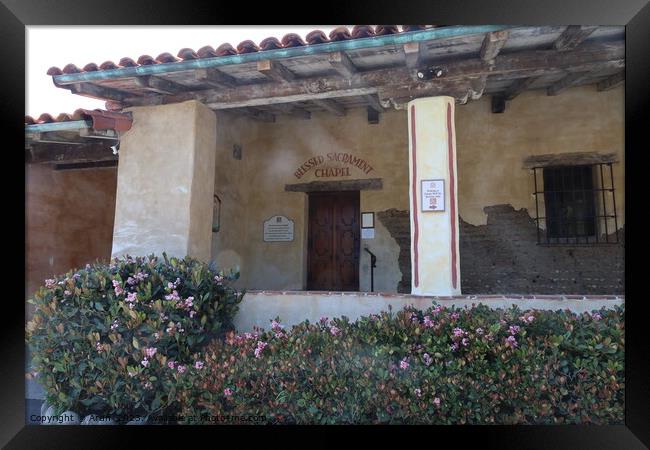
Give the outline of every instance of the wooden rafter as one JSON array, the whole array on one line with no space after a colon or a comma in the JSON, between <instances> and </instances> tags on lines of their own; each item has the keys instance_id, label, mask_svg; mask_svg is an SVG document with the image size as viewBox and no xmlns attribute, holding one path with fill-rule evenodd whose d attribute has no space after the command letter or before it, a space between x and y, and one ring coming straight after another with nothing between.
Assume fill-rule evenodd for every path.
<instances>
[{"instance_id":1,"label":"wooden rafter","mask_svg":"<svg viewBox=\"0 0 650 450\"><path fill-rule=\"evenodd\" d=\"M280 111L281 113L302 119L307 120L311 119L311 113L303 108L297 107L291 104L283 103L285 104L279 104L273 105L273 109Z\"/></svg>"},{"instance_id":2,"label":"wooden rafter","mask_svg":"<svg viewBox=\"0 0 650 450\"><path fill-rule=\"evenodd\" d=\"M294 81L296 77L292 72L279 62L272 60L263 60L257 62L257 68L258 72L262 73L270 79L277 82L284 83L288 83Z\"/></svg>"},{"instance_id":3,"label":"wooden rafter","mask_svg":"<svg viewBox=\"0 0 650 450\"><path fill-rule=\"evenodd\" d=\"M323 99L321 100L313 100L313 103L324 109L337 116L345 116L346 112L345 108L339 103L333 100L329 99Z\"/></svg>"},{"instance_id":4,"label":"wooden rafter","mask_svg":"<svg viewBox=\"0 0 650 450\"><path fill-rule=\"evenodd\" d=\"M364 98L368 103L368 106L374 110L379 113L384 111L384 109L379 100L378 96L373 94L374 95L365 95Z\"/></svg>"},{"instance_id":5,"label":"wooden rafter","mask_svg":"<svg viewBox=\"0 0 650 450\"><path fill-rule=\"evenodd\" d=\"M97 161L116 160L117 156L113 152L110 146L93 143L87 143L78 145L64 144L59 144L55 145L46 143L33 143L26 155L26 162L33 164L56 163L79 163Z\"/></svg>"},{"instance_id":6,"label":"wooden rafter","mask_svg":"<svg viewBox=\"0 0 650 450\"><path fill-rule=\"evenodd\" d=\"M213 69L198 69L195 73L195 78L198 82L220 89L234 87L238 84L235 78L217 69L211 68Z\"/></svg>"},{"instance_id":7,"label":"wooden rafter","mask_svg":"<svg viewBox=\"0 0 650 450\"><path fill-rule=\"evenodd\" d=\"M595 26L587 26L569 25L563 32L557 40L553 44L553 48L558 51L566 51L575 49L579 45L595 31L599 27Z\"/></svg>"},{"instance_id":8,"label":"wooden rafter","mask_svg":"<svg viewBox=\"0 0 650 450\"><path fill-rule=\"evenodd\" d=\"M528 77L526 78L521 78L517 79L503 92L502 97L506 100L512 100L520 94L525 90L529 88L539 77Z\"/></svg>"},{"instance_id":9,"label":"wooden rafter","mask_svg":"<svg viewBox=\"0 0 650 450\"><path fill-rule=\"evenodd\" d=\"M147 90L162 94L171 95L187 91L187 87L173 81L154 76L142 76L135 79L137 85Z\"/></svg>"},{"instance_id":10,"label":"wooden rafter","mask_svg":"<svg viewBox=\"0 0 650 450\"><path fill-rule=\"evenodd\" d=\"M606 91L614 88L622 84L625 80L625 71L621 71L597 83L597 91Z\"/></svg>"},{"instance_id":11,"label":"wooden rafter","mask_svg":"<svg viewBox=\"0 0 650 450\"><path fill-rule=\"evenodd\" d=\"M547 88L547 95L552 96L557 95L561 92L565 90L582 82L590 73L570 73Z\"/></svg>"},{"instance_id":12,"label":"wooden rafter","mask_svg":"<svg viewBox=\"0 0 650 450\"><path fill-rule=\"evenodd\" d=\"M131 93L91 83L75 83L77 84L66 85L61 87L70 89L72 93L102 100L114 100L120 102L133 97L133 93Z\"/></svg>"},{"instance_id":13,"label":"wooden rafter","mask_svg":"<svg viewBox=\"0 0 650 450\"><path fill-rule=\"evenodd\" d=\"M335 52L329 54L329 62L332 67L341 75L345 77L353 77L357 73L357 69L349 58L345 53L341 52Z\"/></svg>"},{"instance_id":14,"label":"wooden rafter","mask_svg":"<svg viewBox=\"0 0 650 450\"><path fill-rule=\"evenodd\" d=\"M483 41L480 53L480 58L484 61L489 62L493 62L507 41L509 34L509 30L503 30L501 31L487 33Z\"/></svg>"}]
</instances>

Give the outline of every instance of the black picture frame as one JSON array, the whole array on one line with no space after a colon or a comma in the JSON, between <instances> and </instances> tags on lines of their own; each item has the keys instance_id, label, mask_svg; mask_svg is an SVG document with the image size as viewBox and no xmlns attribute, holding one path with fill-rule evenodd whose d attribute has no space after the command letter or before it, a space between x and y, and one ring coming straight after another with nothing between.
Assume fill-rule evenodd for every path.
<instances>
[{"instance_id":1,"label":"black picture frame","mask_svg":"<svg viewBox=\"0 0 650 450\"><path fill-rule=\"evenodd\" d=\"M647 79L650 72L650 4L645 0L592 0L520 0L482 1L341 2L317 8L280 6L276 3L259 3L252 9L237 3L194 2L191 7L182 2L114 0L110 2L61 0L52 3L33 0L3 0L0 6L0 52L3 63L0 73L3 100L0 104L2 120L7 173L18 173L15 169L24 137L23 117L25 68L22 58L25 48L24 26L29 25L71 25L216 24L250 22L291 23L287 10L302 11L301 23L365 23L512 24L542 25L547 24L601 24L626 26L626 84L625 89L626 193L625 236L634 243L640 234L640 211L632 206L643 198L633 187L642 177L642 155L650 148L647 132L650 86ZM646 307L648 302L641 290L640 263L627 263L626 268L626 385L625 426L486 427L378 427L265 429L255 428L268 441L287 443L287 434L279 438L275 433L283 431L304 445L324 446L348 440L351 430L359 433L365 444L379 442L411 445L415 439L438 445L444 439L453 440L455 447L476 443L476 448L579 449L641 449L650 446L650 362ZM17 295L5 295L4 325L1 330L3 363L0 367L1 378L0 443L8 448L123 448L137 431L144 432L149 448L157 440L169 442L169 438L196 431L194 427L166 428L137 427L126 429L122 427L52 427L26 426L24 418L24 290L16 287ZM214 433L213 438L224 444L229 437L242 443L253 434L250 427L205 427L201 431ZM641 261L641 245L626 246L626 261ZM16 227L20 236L22 223L18 220L7 223ZM17 207L18 212L25 197L18 194ZM16 191L15 186L4 190L9 193ZM13 261L10 266L20 266Z\"/></svg>"}]
</instances>

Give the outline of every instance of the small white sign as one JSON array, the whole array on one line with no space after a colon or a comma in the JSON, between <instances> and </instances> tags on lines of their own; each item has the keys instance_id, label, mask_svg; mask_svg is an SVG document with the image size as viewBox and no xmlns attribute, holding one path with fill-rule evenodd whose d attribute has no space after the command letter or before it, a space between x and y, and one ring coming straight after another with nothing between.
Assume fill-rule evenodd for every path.
<instances>
[{"instance_id":1,"label":"small white sign","mask_svg":"<svg viewBox=\"0 0 650 450\"><path fill-rule=\"evenodd\" d=\"M362 228L361 231L361 235L362 239L374 239L375 233L375 229L373 228Z\"/></svg>"},{"instance_id":2,"label":"small white sign","mask_svg":"<svg viewBox=\"0 0 650 450\"><path fill-rule=\"evenodd\" d=\"M286 217L277 215L279 216L274 216L263 223L263 238L264 242L282 242L293 241L294 237L294 222Z\"/></svg>"},{"instance_id":3,"label":"small white sign","mask_svg":"<svg viewBox=\"0 0 650 450\"><path fill-rule=\"evenodd\" d=\"M421 180L421 207L423 212L434 211L445 211L445 199L444 180Z\"/></svg>"}]
</instances>

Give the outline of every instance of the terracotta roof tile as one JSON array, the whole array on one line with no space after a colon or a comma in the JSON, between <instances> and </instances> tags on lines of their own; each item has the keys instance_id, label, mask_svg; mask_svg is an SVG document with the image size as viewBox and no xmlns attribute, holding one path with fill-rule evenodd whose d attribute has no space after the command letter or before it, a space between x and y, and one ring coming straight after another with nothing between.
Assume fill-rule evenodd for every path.
<instances>
[{"instance_id":1,"label":"terracotta roof tile","mask_svg":"<svg viewBox=\"0 0 650 450\"><path fill-rule=\"evenodd\" d=\"M319 30L313 30L313 31L307 34L306 36L306 40L309 45L313 45L330 42L327 36L323 31Z\"/></svg>"},{"instance_id":2,"label":"terracotta roof tile","mask_svg":"<svg viewBox=\"0 0 650 450\"><path fill-rule=\"evenodd\" d=\"M236 55L237 53L236 49L230 44L228 43L224 43L219 46L214 52L218 55L216 56L221 56Z\"/></svg>"},{"instance_id":3,"label":"terracotta roof tile","mask_svg":"<svg viewBox=\"0 0 650 450\"><path fill-rule=\"evenodd\" d=\"M297 34L293 33L289 33L284 36L281 40L281 42L284 48L286 48L302 46L306 45L302 38Z\"/></svg>"},{"instance_id":4,"label":"terracotta roof tile","mask_svg":"<svg viewBox=\"0 0 650 450\"><path fill-rule=\"evenodd\" d=\"M83 71L86 72L96 71L100 69L99 68L97 65L97 64L91 62L91 63L86 64L83 68Z\"/></svg>"},{"instance_id":5,"label":"terracotta roof tile","mask_svg":"<svg viewBox=\"0 0 650 450\"><path fill-rule=\"evenodd\" d=\"M376 34L379 35L386 35L399 33L398 27L395 25L378 25L375 30Z\"/></svg>"},{"instance_id":6,"label":"terracotta roof tile","mask_svg":"<svg viewBox=\"0 0 650 450\"><path fill-rule=\"evenodd\" d=\"M67 64L63 69L63 73L67 74L74 73L78 73L82 71L75 65L73 64Z\"/></svg>"},{"instance_id":7,"label":"terracotta roof tile","mask_svg":"<svg viewBox=\"0 0 650 450\"><path fill-rule=\"evenodd\" d=\"M133 67L138 66L138 63L134 60L133 59L128 57L123 57L125 58L121 58L119 62L119 66L124 67Z\"/></svg>"},{"instance_id":8,"label":"terracotta roof tile","mask_svg":"<svg viewBox=\"0 0 650 450\"><path fill-rule=\"evenodd\" d=\"M245 40L240 43L237 47L237 52L240 54L248 53L257 52L260 50L260 46L259 48L256 43L251 40Z\"/></svg>"},{"instance_id":9,"label":"terracotta roof tile","mask_svg":"<svg viewBox=\"0 0 650 450\"><path fill-rule=\"evenodd\" d=\"M199 55L192 49L188 48L183 48L178 52L177 56L182 59L185 60L191 60L198 59Z\"/></svg>"},{"instance_id":10,"label":"terracotta roof tile","mask_svg":"<svg viewBox=\"0 0 650 450\"><path fill-rule=\"evenodd\" d=\"M25 117L25 125L34 125L48 123L84 120L92 120L92 129L99 130L111 129L117 131L126 131L130 129L132 124L132 118L130 113L123 113L111 111L106 111L98 109L90 110L79 108L73 114L61 113L55 118L51 115L47 113L41 114L37 120L32 117L27 115Z\"/></svg>"},{"instance_id":11,"label":"terracotta roof tile","mask_svg":"<svg viewBox=\"0 0 650 450\"><path fill-rule=\"evenodd\" d=\"M371 37L375 35L375 31L371 26L361 25L355 25L352 30L351 34L351 38L354 39Z\"/></svg>"},{"instance_id":12,"label":"terracotta roof tile","mask_svg":"<svg viewBox=\"0 0 650 450\"><path fill-rule=\"evenodd\" d=\"M197 51L197 55L201 58L208 58L215 57L218 55L212 47L208 45L201 48Z\"/></svg>"},{"instance_id":13,"label":"terracotta roof tile","mask_svg":"<svg viewBox=\"0 0 650 450\"><path fill-rule=\"evenodd\" d=\"M163 53L162 53L156 57L156 61L160 63L168 63L177 62L179 59L174 56L171 53L165 52Z\"/></svg>"},{"instance_id":14,"label":"terracotta roof tile","mask_svg":"<svg viewBox=\"0 0 650 450\"><path fill-rule=\"evenodd\" d=\"M120 68L114 62L110 61L104 61L99 67L100 70L108 70Z\"/></svg>"},{"instance_id":15,"label":"terracotta roof tile","mask_svg":"<svg viewBox=\"0 0 650 450\"><path fill-rule=\"evenodd\" d=\"M148 55L142 55L138 58L137 63L139 65L150 65L157 64L157 61L152 57Z\"/></svg>"},{"instance_id":16,"label":"terracotta roof tile","mask_svg":"<svg viewBox=\"0 0 650 450\"><path fill-rule=\"evenodd\" d=\"M355 25L351 31L345 26L334 28L328 35L320 30L314 30L308 33L304 40L297 33L288 33L280 39L271 36L259 42L259 46L250 40L242 41L235 49L230 43L223 43L215 49L208 45L201 48L195 52L189 48L184 48L179 51L176 57L167 52L161 54L155 59L149 55L140 55L137 60L127 57L122 58L117 65L111 61L107 61L98 66L92 62L80 69L73 64L68 64L62 69L53 66L46 72L50 76L105 70L163 63L171 63L199 58L210 58L295 47L323 44L332 41L341 41L393 34L400 32L396 25L378 25L374 28L367 25ZM402 32L416 31L432 27L424 25L402 25Z\"/></svg>"},{"instance_id":17,"label":"terracotta roof tile","mask_svg":"<svg viewBox=\"0 0 650 450\"><path fill-rule=\"evenodd\" d=\"M261 41L259 45L261 51L265 51L270 50L279 49L283 48L281 43L277 38L273 37L268 37Z\"/></svg>"},{"instance_id":18,"label":"terracotta roof tile","mask_svg":"<svg viewBox=\"0 0 650 450\"><path fill-rule=\"evenodd\" d=\"M338 27L336 28L330 32L329 37L331 41L334 41L349 40L351 37L350 33L347 27Z\"/></svg>"}]
</instances>

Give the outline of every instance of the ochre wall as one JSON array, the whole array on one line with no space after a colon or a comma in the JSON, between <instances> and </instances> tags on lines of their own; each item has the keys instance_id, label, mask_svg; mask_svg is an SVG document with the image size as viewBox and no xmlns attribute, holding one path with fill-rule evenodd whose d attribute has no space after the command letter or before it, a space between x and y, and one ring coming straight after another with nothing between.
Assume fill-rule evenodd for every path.
<instances>
[{"instance_id":1,"label":"ochre wall","mask_svg":"<svg viewBox=\"0 0 650 450\"><path fill-rule=\"evenodd\" d=\"M383 190L362 190L360 197L361 212L372 211L377 212L393 208L406 209L408 205L408 167L406 163L408 156L406 116L405 111L391 111L381 115L380 124L369 124L365 108L349 110L345 118L326 113L313 113L310 121L279 116L275 123L253 122L244 118L218 118L215 192L222 200L220 232L213 234L213 255L219 267L229 268L239 264L242 277L239 284L252 289L276 289L299 290L305 288L307 194L300 192L285 192L285 185L315 181L382 178ZM361 241L360 266L360 290L370 290L370 256L362 249L367 248L377 255L378 263L375 272L375 290L394 291L402 275L397 266L399 246L376 217L375 239ZM274 215L283 215L294 221L294 242L267 243L263 241L263 222ZM374 169L366 173L358 168L341 162L332 164L327 161L327 153L350 153L368 162ZM314 169L323 167L349 167L350 177L317 178ZM308 159L322 154L326 162L310 170L298 179L294 173ZM241 145L242 160L233 159L233 144Z\"/></svg>"},{"instance_id":2,"label":"ochre wall","mask_svg":"<svg viewBox=\"0 0 650 450\"><path fill-rule=\"evenodd\" d=\"M26 165L26 297L31 296L37 288L43 285L46 278L65 273L73 268L80 267L97 259L108 260L111 254L117 175L117 168L108 168L56 171L47 165Z\"/></svg>"},{"instance_id":3,"label":"ochre wall","mask_svg":"<svg viewBox=\"0 0 650 450\"><path fill-rule=\"evenodd\" d=\"M408 210L408 154L407 115L405 110L381 113L380 124L368 124L365 108L349 110L345 118L326 113L314 113L309 121L279 115L275 123L263 123L244 118L219 117L217 128L217 152L215 192L222 200L220 232L213 233L212 256L221 268L240 267L242 277L238 285L252 289L284 290L305 288L307 195L299 192L284 192L285 184L348 179L382 178L383 190L361 192L361 211ZM487 221L486 207L510 205L517 210L525 208L529 217L535 214L532 173L522 168L525 157L539 154L585 152L617 153L620 163L613 164L619 229L624 225L624 99L622 87L598 93L593 85L566 90L557 96L547 96L544 90L527 92L509 102L504 114L491 114L489 97L463 105L456 105L455 123L457 146L459 213L463 225L485 225ZM369 290L369 256L362 250L365 246L378 255L378 266L375 272L375 291L395 292L402 275L398 265L400 247L376 214L376 239L361 241L360 290ZM314 167L298 180L294 174L297 168L311 157L332 152L345 152L364 159L375 168L369 174L341 162L331 166L350 167L350 177L316 178ZM294 242L264 243L262 237L263 222L273 215L285 215L295 222ZM467 233L461 228L461 272L472 263L473 256L462 243ZM242 160L233 159L233 144L242 146ZM600 263L597 250L594 254L594 264ZM599 286L596 280L593 289L597 291ZM491 286L487 290L500 288Z\"/></svg>"}]
</instances>

